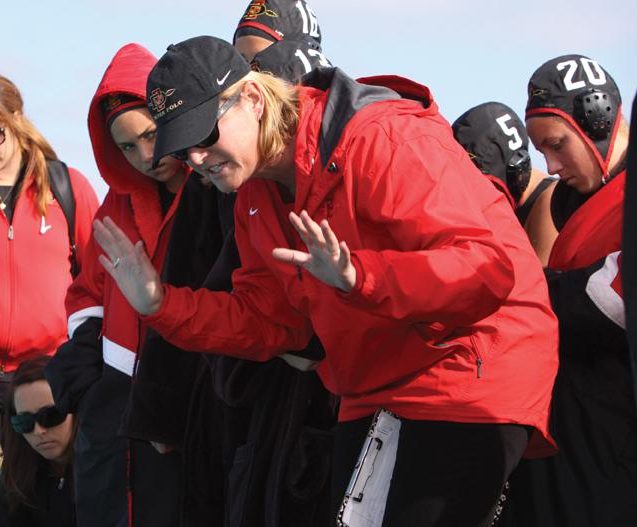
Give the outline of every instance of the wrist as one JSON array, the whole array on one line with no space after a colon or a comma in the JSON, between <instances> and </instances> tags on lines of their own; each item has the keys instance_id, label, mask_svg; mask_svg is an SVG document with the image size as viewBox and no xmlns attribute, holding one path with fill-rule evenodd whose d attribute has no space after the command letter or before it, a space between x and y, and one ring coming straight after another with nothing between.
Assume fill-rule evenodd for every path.
<instances>
[{"instance_id":1,"label":"wrist","mask_svg":"<svg viewBox=\"0 0 637 527\"><path fill-rule=\"evenodd\" d=\"M356 268L350 263L349 267L344 271L339 289L347 293L351 292L355 286L357 273L356 272Z\"/></svg>"},{"instance_id":2,"label":"wrist","mask_svg":"<svg viewBox=\"0 0 637 527\"><path fill-rule=\"evenodd\" d=\"M164 296L164 290L163 285L160 284L155 290L151 296L151 299L143 315L150 316L156 314L161 308L163 302Z\"/></svg>"}]
</instances>

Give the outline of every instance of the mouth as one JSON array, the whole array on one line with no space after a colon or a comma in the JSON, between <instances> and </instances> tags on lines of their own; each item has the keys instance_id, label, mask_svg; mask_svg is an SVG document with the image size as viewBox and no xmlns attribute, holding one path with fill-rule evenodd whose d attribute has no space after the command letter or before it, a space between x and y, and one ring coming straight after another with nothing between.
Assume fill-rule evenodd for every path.
<instances>
[{"instance_id":1,"label":"mouth","mask_svg":"<svg viewBox=\"0 0 637 527\"><path fill-rule=\"evenodd\" d=\"M225 161L218 163L208 167L207 172L212 176L218 175L220 173L224 166L228 165L228 161Z\"/></svg>"},{"instance_id":2,"label":"mouth","mask_svg":"<svg viewBox=\"0 0 637 527\"><path fill-rule=\"evenodd\" d=\"M46 449L53 447L55 445L55 441L46 441L39 443L37 446L37 448Z\"/></svg>"},{"instance_id":3,"label":"mouth","mask_svg":"<svg viewBox=\"0 0 637 527\"><path fill-rule=\"evenodd\" d=\"M153 174L161 171L163 168L165 164L166 163L162 160L155 168L151 168L149 171L149 173L153 173Z\"/></svg>"}]
</instances>

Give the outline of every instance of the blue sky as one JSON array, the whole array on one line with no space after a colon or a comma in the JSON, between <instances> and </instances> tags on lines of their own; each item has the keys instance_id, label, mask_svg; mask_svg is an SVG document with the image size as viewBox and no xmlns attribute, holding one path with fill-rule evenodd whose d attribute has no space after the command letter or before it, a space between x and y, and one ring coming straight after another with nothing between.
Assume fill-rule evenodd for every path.
<instances>
[{"instance_id":1,"label":"blue sky","mask_svg":"<svg viewBox=\"0 0 637 527\"><path fill-rule=\"evenodd\" d=\"M628 109L637 90L637 3L633 0L534 1L456 0L310 0L322 28L324 52L330 60L351 75L400 74L430 86L443 114L450 122L470 107L489 100L501 101L523 115L528 77L541 63L563 54L580 53L596 59L615 78ZM17 83L25 99L26 112L53 145L61 159L80 170L89 178L101 198L107 192L94 163L86 123L89 103L105 68L118 48L129 42L138 42L160 56L168 45L202 33L229 39L248 1L141 0L11 1L2 6L3 29L0 56L0 73ZM534 154L535 165L544 168L541 158Z\"/></svg>"}]
</instances>

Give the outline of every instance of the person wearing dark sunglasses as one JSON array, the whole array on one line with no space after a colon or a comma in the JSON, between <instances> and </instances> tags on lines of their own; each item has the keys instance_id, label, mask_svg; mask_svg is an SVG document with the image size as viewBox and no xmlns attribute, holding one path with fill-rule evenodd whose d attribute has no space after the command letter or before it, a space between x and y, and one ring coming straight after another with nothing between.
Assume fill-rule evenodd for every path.
<instances>
[{"instance_id":1,"label":"person wearing dark sunglasses","mask_svg":"<svg viewBox=\"0 0 637 527\"><path fill-rule=\"evenodd\" d=\"M185 478L183 523L192 527L203 527L213 524L248 527L270 525L301 525L311 527L329 524L331 448L330 432L336 422L338 399L324 388L313 369L325 353L316 336L305 349L287 352L283 356L261 363L217 355L206 355L194 389L184 447ZM268 0L264 5L250 2L240 18L235 34L234 47L250 64L252 69L294 83L315 68L331 65L321 50L321 38L304 33L303 16L312 10L305 2L293 0ZM213 110L218 122L195 147L205 149L225 140L219 129L244 102L239 92L220 99L219 108ZM226 495L221 497L217 490L220 476L228 482ZM143 354L139 363L140 370L152 360L152 354ZM223 451L224 462L220 468L214 455L202 454ZM171 155L188 162L188 150L181 150ZM244 445L255 445L246 457ZM223 434L219 433L219 422L223 422ZM215 166L212 171L221 171L223 166Z\"/></svg>"},{"instance_id":2,"label":"person wearing dark sunglasses","mask_svg":"<svg viewBox=\"0 0 637 527\"><path fill-rule=\"evenodd\" d=\"M305 77L300 88L253 70L235 48L218 38L201 36L170 46L148 77L147 92L174 90L185 103L168 114L152 110L157 127L155 160L188 147L189 162L223 192L236 193L235 234L242 267L234 273L232 294L173 287L163 284L140 244L133 244L110 217L94 221L94 236L105 252L99 260L130 303L153 329L179 347L262 362L307 345L314 332L326 350L317 371L325 387L341 398L333 445L332 512L348 511L348 484L375 412L381 407L401 417L400 445L384 450L388 471L375 477L362 506L387 526L490 525L503 485L525 450L539 444L552 448L547 426L551 388L557 367L557 328L540 265L507 201L475 168L453 136L427 88L401 77L385 76L353 80L337 68L320 69ZM191 147L210 134L219 102L239 92L242 100L219 121L220 141L206 149Z\"/></svg>"},{"instance_id":3,"label":"person wearing dark sunglasses","mask_svg":"<svg viewBox=\"0 0 637 527\"><path fill-rule=\"evenodd\" d=\"M44 368L49 361L49 357L40 357L23 363L17 369L8 387L5 403L9 416L3 423L5 440L4 457L0 480L0 525L11 527L75 527L75 519L72 474L72 445L75 433L75 416L61 412L55 407L50 387L44 376Z\"/></svg>"}]
</instances>

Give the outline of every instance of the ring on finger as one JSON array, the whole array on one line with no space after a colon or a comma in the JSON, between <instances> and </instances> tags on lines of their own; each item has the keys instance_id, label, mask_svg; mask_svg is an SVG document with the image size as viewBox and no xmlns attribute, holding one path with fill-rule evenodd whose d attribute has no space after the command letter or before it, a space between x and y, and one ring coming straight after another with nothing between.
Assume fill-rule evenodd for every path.
<instances>
[{"instance_id":1,"label":"ring on finger","mask_svg":"<svg viewBox=\"0 0 637 527\"><path fill-rule=\"evenodd\" d=\"M116 257L114 261L112 262L113 268L117 268L121 261L121 259L120 257Z\"/></svg>"}]
</instances>

